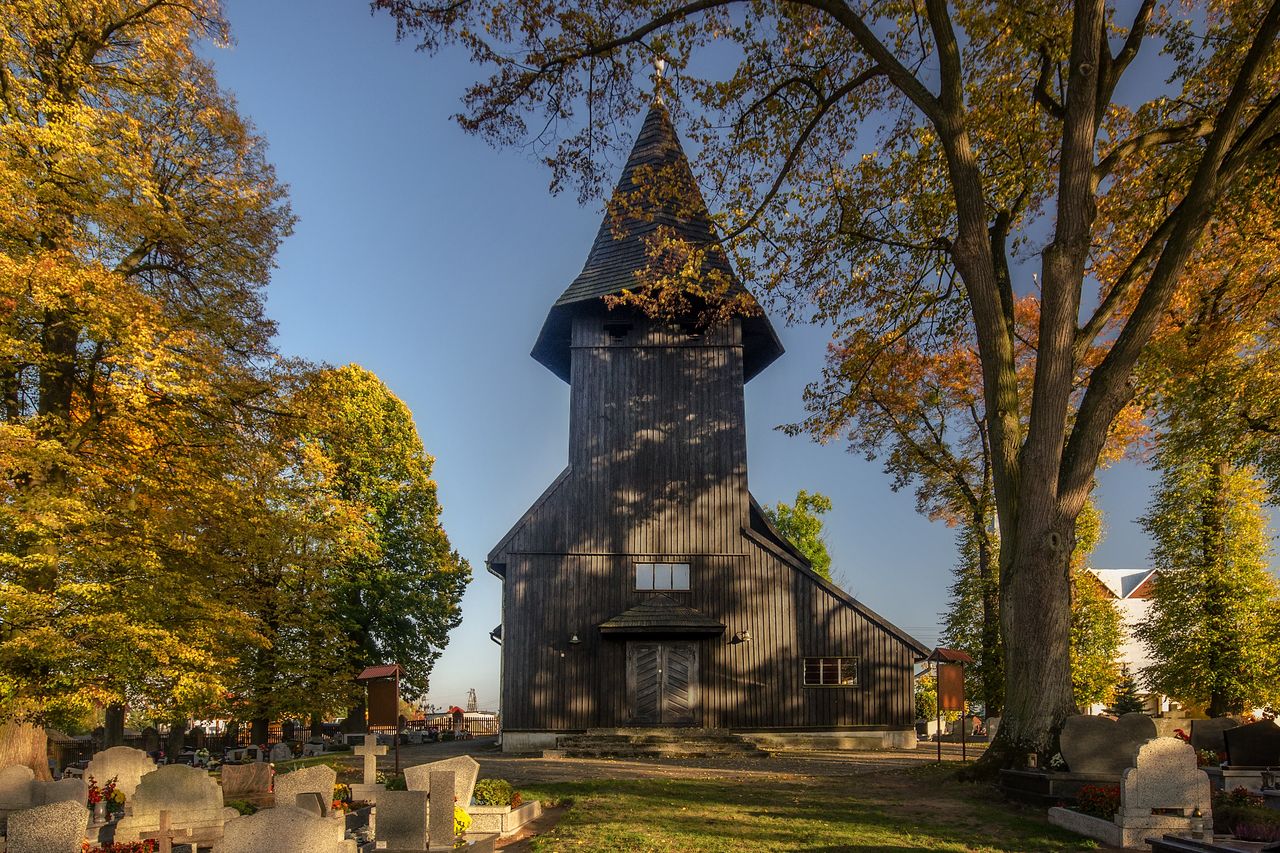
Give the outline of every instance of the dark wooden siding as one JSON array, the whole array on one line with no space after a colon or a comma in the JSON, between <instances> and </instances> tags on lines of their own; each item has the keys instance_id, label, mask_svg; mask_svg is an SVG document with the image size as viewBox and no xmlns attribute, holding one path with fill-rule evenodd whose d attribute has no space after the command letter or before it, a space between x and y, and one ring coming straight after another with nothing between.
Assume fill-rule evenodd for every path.
<instances>
[{"instance_id":1,"label":"dark wooden siding","mask_svg":"<svg viewBox=\"0 0 1280 853\"><path fill-rule=\"evenodd\" d=\"M515 730L576 730L627 724L626 641L601 637L597 625L639 603L646 594L633 590L636 561L691 563L691 591L669 595L726 625L725 636L698 641L700 699L696 725L742 729L789 728L909 727L913 722L913 649L804 570L742 531L749 526L741 334L739 322L698 336L615 312L583 308L572 323L570 467L490 554L490 562L504 565L503 696L504 727ZM856 655L860 660L859 685L848 688L803 688L803 657ZM605 324L632 324L626 336L611 336ZM729 642L742 629L751 632L750 643Z\"/></svg>"},{"instance_id":2,"label":"dark wooden siding","mask_svg":"<svg viewBox=\"0 0 1280 853\"><path fill-rule=\"evenodd\" d=\"M632 590L632 564L637 560L687 558L692 568L692 590L669 595L725 623L726 635L698 642L700 653L700 726L744 729L789 728L907 727L913 723L913 650L802 572L749 541L743 556L710 556L665 554L572 556L508 554L503 652L503 723L509 729L574 730L627 724L625 642L601 637L594 626L640 601L645 594ZM860 660L859 685L851 688L803 688L803 658L807 656L857 656ZM749 630L751 642L731 643L734 632ZM583 641L578 646L567 643L573 633Z\"/></svg>"},{"instance_id":3,"label":"dark wooden siding","mask_svg":"<svg viewBox=\"0 0 1280 853\"><path fill-rule=\"evenodd\" d=\"M746 452L740 326L736 323L697 337L632 316L600 313L574 318L569 469L568 475L500 548L510 552L598 554L625 553L742 554L740 531L747 518ZM605 329L605 323L632 322L633 330L616 341Z\"/></svg>"}]
</instances>

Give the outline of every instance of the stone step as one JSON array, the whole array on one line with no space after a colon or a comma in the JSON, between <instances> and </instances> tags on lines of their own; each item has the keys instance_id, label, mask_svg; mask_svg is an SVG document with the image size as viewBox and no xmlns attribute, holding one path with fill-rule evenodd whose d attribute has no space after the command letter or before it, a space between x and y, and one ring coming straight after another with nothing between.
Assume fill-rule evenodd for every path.
<instances>
[{"instance_id":1,"label":"stone step","mask_svg":"<svg viewBox=\"0 0 1280 853\"><path fill-rule=\"evenodd\" d=\"M768 753L762 750L755 744L725 730L713 729L593 729L584 734L558 737L556 749L543 751L545 758L682 758L719 757L768 757Z\"/></svg>"}]
</instances>

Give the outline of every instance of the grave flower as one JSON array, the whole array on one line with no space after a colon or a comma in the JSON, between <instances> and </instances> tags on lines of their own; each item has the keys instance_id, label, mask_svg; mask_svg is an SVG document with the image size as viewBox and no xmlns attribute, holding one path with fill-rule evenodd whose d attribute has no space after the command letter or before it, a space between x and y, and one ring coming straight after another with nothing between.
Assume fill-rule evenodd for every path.
<instances>
[{"instance_id":1,"label":"grave flower","mask_svg":"<svg viewBox=\"0 0 1280 853\"><path fill-rule=\"evenodd\" d=\"M454 814L454 828L456 836L461 836L468 830L472 822L471 817L462 808L455 805Z\"/></svg>"}]
</instances>

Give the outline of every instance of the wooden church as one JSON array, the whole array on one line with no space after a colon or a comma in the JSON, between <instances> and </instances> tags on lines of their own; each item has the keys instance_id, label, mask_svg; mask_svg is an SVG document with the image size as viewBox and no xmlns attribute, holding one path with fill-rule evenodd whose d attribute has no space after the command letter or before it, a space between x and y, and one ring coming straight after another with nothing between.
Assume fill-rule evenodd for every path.
<instances>
[{"instance_id":1,"label":"wooden church","mask_svg":"<svg viewBox=\"0 0 1280 853\"><path fill-rule=\"evenodd\" d=\"M927 652L917 641L811 570L808 560L773 528L748 490L743 386L784 352L764 313L708 328L658 323L637 312L607 308L601 298L636 285L636 272L646 265L644 237L663 224L689 241L712 247L707 260L741 292L700 197L700 213L687 218L652 208L616 234L607 215L581 272L552 306L532 351L533 357L571 386L569 464L487 556L488 570L503 580L502 623L492 634L502 647L501 702L505 750L520 751L554 747L558 737L600 727L699 727L753 733L835 735L869 745L914 745L913 667ZM632 193L641 166L690 172L666 109L657 103L647 115L614 195Z\"/></svg>"}]
</instances>

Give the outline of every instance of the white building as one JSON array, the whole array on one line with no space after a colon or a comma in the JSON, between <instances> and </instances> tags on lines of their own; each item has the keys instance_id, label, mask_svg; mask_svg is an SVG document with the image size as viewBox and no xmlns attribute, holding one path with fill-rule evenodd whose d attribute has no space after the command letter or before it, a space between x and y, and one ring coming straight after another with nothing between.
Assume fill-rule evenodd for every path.
<instances>
[{"instance_id":1,"label":"white building","mask_svg":"<svg viewBox=\"0 0 1280 853\"><path fill-rule=\"evenodd\" d=\"M1142 670L1150 664L1151 660L1146 648L1134 635L1135 628L1147 619L1157 569L1089 569L1110 596L1113 605L1120 614L1124 628L1124 638L1119 650L1119 663L1140 680Z\"/></svg>"}]
</instances>

